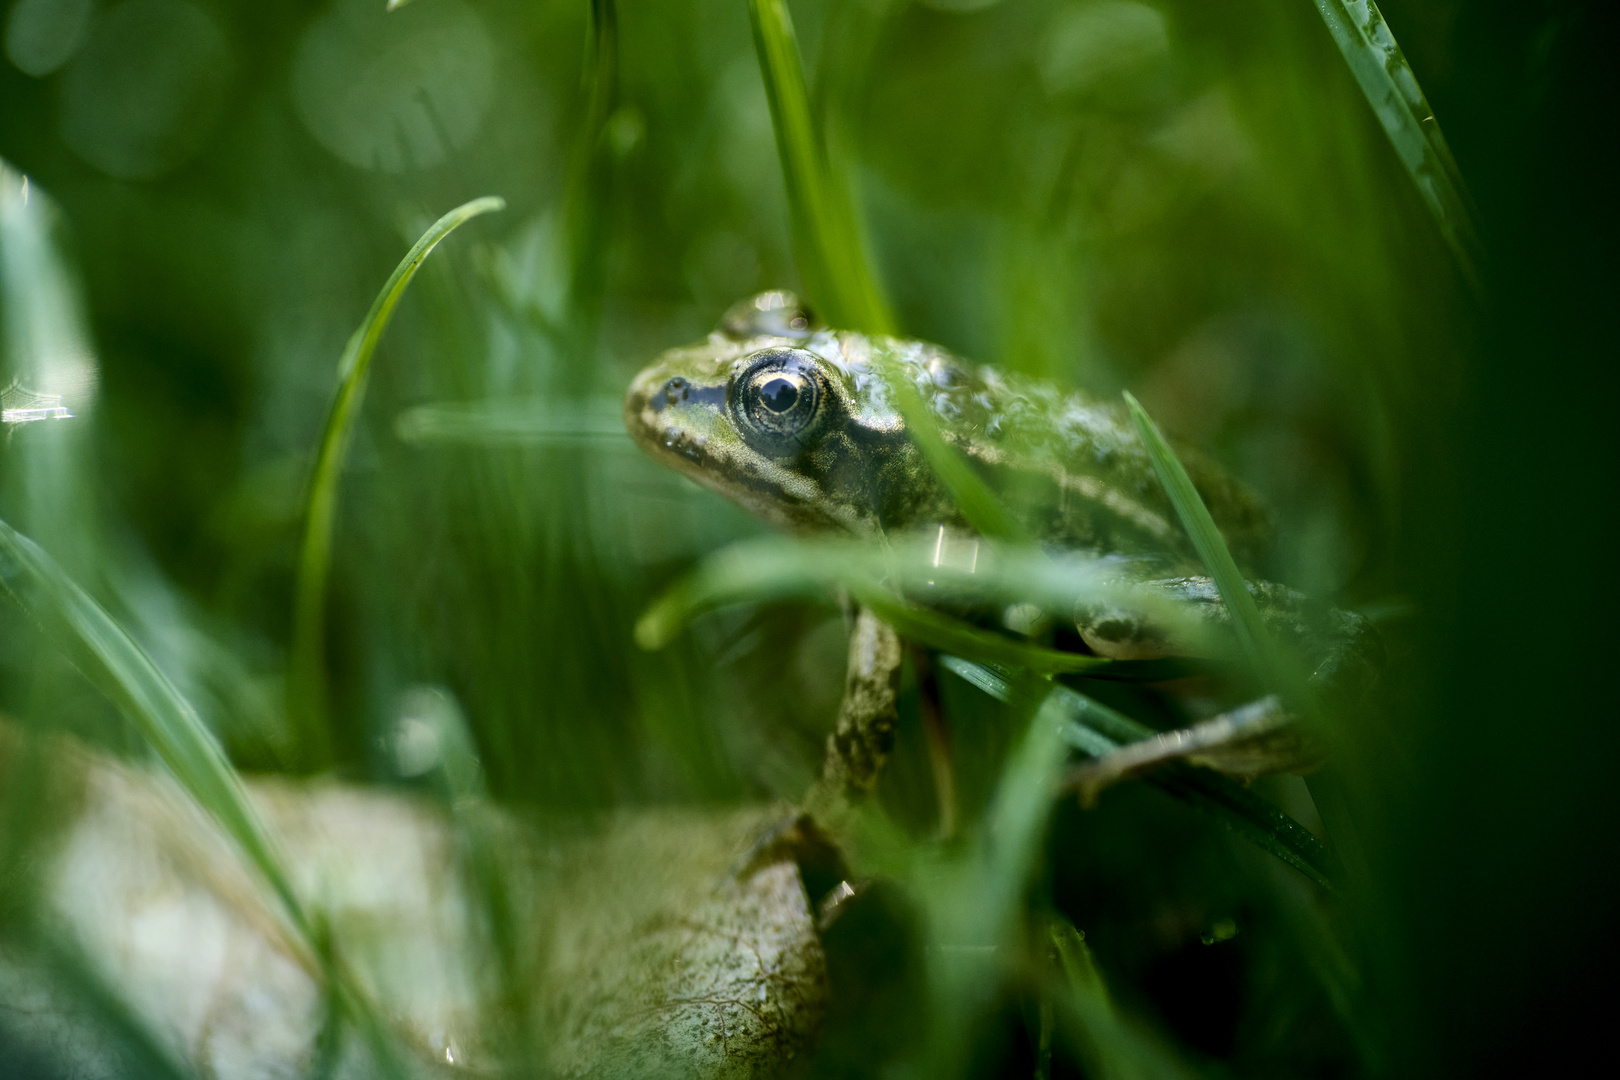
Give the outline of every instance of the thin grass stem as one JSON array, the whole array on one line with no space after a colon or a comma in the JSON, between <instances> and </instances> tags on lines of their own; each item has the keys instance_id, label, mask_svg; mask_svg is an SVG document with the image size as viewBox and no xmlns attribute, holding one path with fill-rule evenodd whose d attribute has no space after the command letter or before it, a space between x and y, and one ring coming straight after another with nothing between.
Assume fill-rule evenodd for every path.
<instances>
[{"instance_id":1,"label":"thin grass stem","mask_svg":"<svg viewBox=\"0 0 1620 1080\"><path fill-rule=\"evenodd\" d=\"M354 424L362 406L372 357L399 301L416 272L437 244L470 218L505 207L504 199L486 196L461 205L440 218L421 237L395 269L347 345L338 365L339 384L328 414L305 500L304 530L297 563L289 687L289 711L300 733L300 742L317 764L325 764L331 754L326 724L325 631L325 596L330 567L339 483Z\"/></svg>"},{"instance_id":2,"label":"thin grass stem","mask_svg":"<svg viewBox=\"0 0 1620 1080\"><path fill-rule=\"evenodd\" d=\"M895 323L870 266L861 228L843 176L832 160L812 109L793 25L784 0L749 0L748 4L759 63L771 112L788 197L796 258L807 296L832 325L877 334L893 333Z\"/></svg>"}]
</instances>

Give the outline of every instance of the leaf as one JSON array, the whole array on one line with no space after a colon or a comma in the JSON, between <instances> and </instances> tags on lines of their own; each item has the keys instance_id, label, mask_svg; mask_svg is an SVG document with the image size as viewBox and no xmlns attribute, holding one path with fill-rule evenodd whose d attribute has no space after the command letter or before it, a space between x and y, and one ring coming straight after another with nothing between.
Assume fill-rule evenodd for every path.
<instances>
[{"instance_id":1,"label":"leaf","mask_svg":"<svg viewBox=\"0 0 1620 1080\"><path fill-rule=\"evenodd\" d=\"M1466 188L1433 111L1416 78L1373 0L1314 0L1322 18L1368 102L1471 286L1479 288L1480 245L1470 217Z\"/></svg>"},{"instance_id":2,"label":"leaf","mask_svg":"<svg viewBox=\"0 0 1620 1080\"><path fill-rule=\"evenodd\" d=\"M326 757L324 724L325 684L323 663L325 591L329 571L338 489L343 463L363 400L371 359L398 302L417 271L436 245L462 224L476 216L504 208L504 199L486 196L466 203L441 217L420 238L396 268L347 345L339 363L339 384L329 411L306 498L304 515L305 527L296 569L289 705L294 721L301 724L306 745L322 748L314 755L321 761Z\"/></svg>"},{"instance_id":3,"label":"leaf","mask_svg":"<svg viewBox=\"0 0 1620 1080\"><path fill-rule=\"evenodd\" d=\"M784 0L748 0L751 23L783 171L792 222L796 259L808 298L831 325L877 334L893 333L894 322L867 260L864 240L850 196L827 151L827 144L812 112L793 26Z\"/></svg>"}]
</instances>

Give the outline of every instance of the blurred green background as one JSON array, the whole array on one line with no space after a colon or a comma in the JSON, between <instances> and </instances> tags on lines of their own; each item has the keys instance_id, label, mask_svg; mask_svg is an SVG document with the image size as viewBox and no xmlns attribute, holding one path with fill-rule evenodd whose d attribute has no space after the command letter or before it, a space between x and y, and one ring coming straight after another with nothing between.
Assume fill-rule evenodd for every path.
<instances>
[{"instance_id":1,"label":"blurred green background","mask_svg":"<svg viewBox=\"0 0 1620 1080\"><path fill-rule=\"evenodd\" d=\"M0 70L0 155L10 165L3 214L5 382L60 395L76 420L9 426L0 449L0 516L44 546L117 615L195 704L240 768L399 783L388 741L412 687L443 685L462 703L496 797L549 810L797 796L811 777L840 692L844 628L834 605L760 605L704 617L670 650L637 651L630 630L645 605L699 556L763 527L642 457L618 430L617 400L629 378L664 348L702 338L732 301L761 288L798 285L776 146L743 0L621 0L617 91L588 167L587 3L526 0L224 4L207 0L10 0ZM1328 916L1252 852L1149 790L1118 791L1094 813L1063 809L1052 840L1050 889L1129 1001L1211 1075L1488 1075L1559 1057L1593 1034L1603 999L1584 983L1612 970L1615 902L1606 782L1614 765L1612 576L1603 569L1613 469L1614 330L1611 18L1598 4L1390 0L1382 10L1430 98L1474 195L1486 252L1481 290L1469 288L1312 3L1301 0L830 0L792 5L812 91L857 196L874 265L904 334L1106 397L1131 388L1165 428L1208 448L1270 501L1280 526L1275 578L1384 617L1390 700L1332 770L1355 836L1334 835L1358 885ZM433 218L486 193L508 206L461 229L426 264L381 345L343 483L327 612L330 750L303 740L285 708L293 574L306 482L345 342L393 265ZM117 718L7 604L0 612L0 712L129 750ZM899 818L932 798L904 722L890 800ZM415 407L494 400L514 423L456 434ZM904 1052L838 1016L825 1067ZM1329 919L1345 955L1312 954L1297 921ZM1232 940L1203 944L1210 922L1235 916L1247 929Z\"/></svg>"}]
</instances>

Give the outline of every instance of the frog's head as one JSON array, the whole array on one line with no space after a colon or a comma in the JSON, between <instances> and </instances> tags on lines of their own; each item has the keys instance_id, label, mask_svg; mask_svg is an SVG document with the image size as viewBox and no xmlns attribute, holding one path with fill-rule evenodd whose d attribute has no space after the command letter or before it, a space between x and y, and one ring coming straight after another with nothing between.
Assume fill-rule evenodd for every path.
<instances>
[{"instance_id":1,"label":"frog's head","mask_svg":"<svg viewBox=\"0 0 1620 1080\"><path fill-rule=\"evenodd\" d=\"M868 532L881 518L880 505L890 460L907 453L898 416L886 410L877 413L859 399L868 396L867 380L851 368L844 349L860 335L841 335L817 328L813 318L790 293L771 292L736 305L704 343L667 352L634 379L625 397L624 420L630 435L655 458L777 524L794 529L846 529Z\"/></svg>"}]
</instances>

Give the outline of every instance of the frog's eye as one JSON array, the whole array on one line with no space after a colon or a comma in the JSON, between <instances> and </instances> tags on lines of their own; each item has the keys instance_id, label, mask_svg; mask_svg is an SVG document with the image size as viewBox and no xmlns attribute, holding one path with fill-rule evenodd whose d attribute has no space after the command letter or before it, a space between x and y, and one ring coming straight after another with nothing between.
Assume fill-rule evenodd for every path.
<instances>
[{"instance_id":1,"label":"frog's eye","mask_svg":"<svg viewBox=\"0 0 1620 1080\"><path fill-rule=\"evenodd\" d=\"M810 311L793 292L782 290L771 290L739 302L727 311L721 322L721 330L729 337L739 340L762 336L772 336L804 341L812 336L817 328L817 321Z\"/></svg>"},{"instance_id":2,"label":"frog's eye","mask_svg":"<svg viewBox=\"0 0 1620 1080\"><path fill-rule=\"evenodd\" d=\"M809 442L819 425L829 390L826 377L816 357L807 351L787 348L766 349L751 356L747 367L733 380L727 401L736 427L747 442L757 450L773 456L791 456Z\"/></svg>"}]
</instances>

